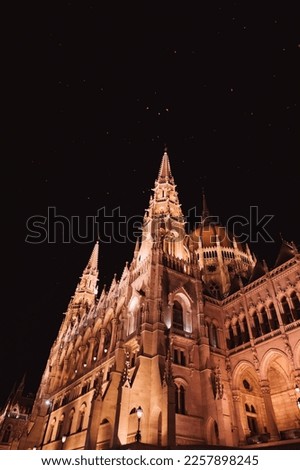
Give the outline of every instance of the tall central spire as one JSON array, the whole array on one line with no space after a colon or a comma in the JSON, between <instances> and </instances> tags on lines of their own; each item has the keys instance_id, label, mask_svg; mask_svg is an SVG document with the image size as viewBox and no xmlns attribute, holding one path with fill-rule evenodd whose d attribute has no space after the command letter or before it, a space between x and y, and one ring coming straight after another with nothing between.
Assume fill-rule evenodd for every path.
<instances>
[{"instance_id":1,"label":"tall central spire","mask_svg":"<svg viewBox=\"0 0 300 470\"><path fill-rule=\"evenodd\" d=\"M155 182L154 195L150 200L149 213L150 217L157 217L170 216L176 219L181 219L183 217L173 176L172 175L169 157L165 148L160 166L158 176Z\"/></svg>"},{"instance_id":2,"label":"tall central spire","mask_svg":"<svg viewBox=\"0 0 300 470\"><path fill-rule=\"evenodd\" d=\"M170 163L168 154L167 153L167 149L165 148L160 167L157 181L159 182L157 183L165 183L169 181L172 184L174 184L174 180L171 171Z\"/></svg>"},{"instance_id":3,"label":"tall central spire","mask_svg":"<svg viewBox=\"0 0 300 470\"><path fill-rule=\"evenodd\" d=\"M152 189L154 194L150 197L149 208L146 210L144 218L142 244L139 253L139 259L145 259L152 248L152 241L162 240L163 250L167 253L180 259L185 259L186 253L183 245L183 241L185 237L185 223L184 218L179 200L175 182L171 172L171 168L168 154L165 148L159 169L158 176Z\"/></svg>"}]
</instances>

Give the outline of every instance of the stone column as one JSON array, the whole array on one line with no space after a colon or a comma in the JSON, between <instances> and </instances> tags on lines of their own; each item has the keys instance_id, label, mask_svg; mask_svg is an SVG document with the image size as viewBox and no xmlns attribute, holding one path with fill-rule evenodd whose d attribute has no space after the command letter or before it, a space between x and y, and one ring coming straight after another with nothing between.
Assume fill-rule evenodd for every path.
<instances>
[{"instance_id":1,"label":"stone column","mask_svg":"<svg viewBox=\"0 0 300 470\"><path fill-rule=\"evenodd\" d=\"M86 358L85 358L87 347L87 345L86 344L79 346L80 354L78 364L78 370L82 370L85 369L83 364L86 363Z\"/></svg>"},{"instance_id":2,"label":"stone column","mask_svg":"<svg viewBox=\"0 0 300 470\"><path fill-rule=\"evenodd\" d=\"M116 342L116 333L117 319L115 318L114 317L111 321L112 325L111 340L110 346L109 348L109 352L113 350L115 346Z\"/></svg>"},{"instance_id":3,"label":"stone column","mask_svg":"<svg viewBox=\"0 0 300 470\"><path fill-rule=\"evenodd\" d=\"M100 360L102 358L103 354L104 343L105 341L106 330L105 328L101 328L100 337L100 341L99 345L98 354L97 360Z\"/></svg>"},{"instance_id":4,"label":"stone column","mask_svg":"<svg viewBox=\"0 0 300 470\"><path fill-rule=\"evenodd\" d=\"M62 386L67 382L69 370L69 358L64 358L63 366L62 370L61 383Z\"/></svg>"},{"instance_id":5,"label":"stone column","mask_svg":"<svg viewBox=\"0 0 300 470\"><path fill-rule=\"evenodd\" d=\"M70 381L74 376L76 368L76 356L74 351L73 350L69 357L69 367L68 374Z\"/></svg>"},{"instance_id":6,"label":"stone column","mask_svg":"<svg viewBox=\"0 0 300 470\"><path fill-rule=\"evenodd\" d=\"M244 415L244 410L243 410L240 398L241 398L241 395L239 390L233 390L232 393L233 402L235 418L236 422L236 426L238 434L239 442L241 443L245 443L245 432L242 423L242 418Z\"/></svg>"},{"instance_id":7,"label":"stone column","mask_svg":"<svg viewBox=\"0 0 300 470\"><path fill-rule=\"evenodd\" d=\"M93 360L93 354L95 342L95 337L92 337L88 339L89 345L89 349L86 361L88 366L90 366L92 364Z\"/></svg>"},{"instance_id":8,"label":"stone column","mask_svg":"<svg viewBox=\"0 0 300 470\"><path fill-rule=\"evenodd\" d=\"M95 450L97 446L97 441L100 423L103 402L102 401L102 383L103 377L101 371L96 377L94 384L95 388L91 403L91 408L87 430L86 434L85 449Z\"/></svg>"},{"instance_id":9,"label":"stone column","mask_svg":"<svg viewBox=\"0 0 300 470\"><path fill-rule=\"evenodd\" d=\"M174 448L176 444L176 423L175 400L175 388L173 384L164 384L162 392L162 445L170 448Z\"/></svg>"},{"instance_id":10,"label":"stone column","mask_svg":"<svg viewBox=\"0 0 300 470\"><path fill-rule=\"evenodd\" d=\"M295 383L294 387L295 387L294 391L295 395L295 403L297 408L295 422L295 428L300 427L300 408L298 404L298 399L300 402L300 369L295 369L294 375Z\"/></svg>"},{"instance_id":11,"label":"stone column","mask_svg":"<svg viewBox=\"0 0 300 470\"><path fill-rule=\"evenodd\" d=\"M266 415L267 429L270 434L271 438L271 439L275 440L279 438L279 434L277 426L271 397L269 384L267 380L261 380L260 383L266 411Z\"/></svg>"}]
</instances>

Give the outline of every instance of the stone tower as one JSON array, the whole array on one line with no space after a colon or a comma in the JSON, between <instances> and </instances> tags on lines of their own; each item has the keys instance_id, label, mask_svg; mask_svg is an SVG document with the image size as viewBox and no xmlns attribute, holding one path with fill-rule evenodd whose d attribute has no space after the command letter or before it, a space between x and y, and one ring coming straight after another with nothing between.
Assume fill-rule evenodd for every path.
<instances>
[{"instance_id":1,"label":"stone tower","mask_svg":"<svg viewBox=\"0 0 300 470\"><path fill-rule=\"evenodd\" d=\"M20 439L25 430L26 433L28 421L32 408L34 400L34 395L24 393L25 381L25 375L24 375L18 387L14 387L3 408L0 412L0 450L12 450L18 448Z\"/></svg>"}]
</instances>

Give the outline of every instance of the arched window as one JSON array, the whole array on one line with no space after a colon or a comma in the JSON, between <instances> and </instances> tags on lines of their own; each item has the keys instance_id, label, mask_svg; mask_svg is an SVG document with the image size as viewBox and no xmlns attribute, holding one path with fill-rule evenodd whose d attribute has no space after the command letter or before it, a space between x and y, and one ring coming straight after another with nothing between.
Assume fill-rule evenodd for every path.
<instances>
[{"instance_id":1,"label":"arched window","mask_svg":"<svg viewBox=\"0 0 300 470\"><path fill-rule=\"evenodd\" d=\"M267 314L266 309L263 307L260 312L261 314L262 322L261 327L264 335L270 332L271 331L269 321Z\"/></svg>"},{"instance_id":2,"label":"arched window","mask_svg":"<svg viewBox=\"0 0 300 470\"><path fill-rule=\"evenodd\" d=\"M63 429L63 425L65 416L64 414L60 417L57 427L56 436L55 440L61 439L63 432L62 433Z\"/></svg>"},{"instance_id":3,"label":"arched window","mask_svg":"<svg viewBox=\"0 0 300 470\"><path fill-rule=\"evenodd\" d=\"M233 331L232 326L230 323L228 330L228 337L226 338L227 346L228 349L233 349L235 346L234 334Z\"/></svg>"},{"instance_id":4,"label":"arched window","mask_svg":"<svg viewBox=\"0 0 300 470\"><path fill-rule=\"evenodd\" d=\"M80 409L79 412L78 420L77 425L77 432L79 432L83 430L84 419L86 410L86 404L83 404Z\"/></svg>"},{"instance_id":5,"label":"arched window","mask_svg":"<svg viewBox=\"0 0 300 470\"><path fill-rule=\"evenodd\" d=\"M215 420L214 423L214 432L217 442L219 441L219 429L218 424Z\"/></svg>"},{"instance_id":6,"label":"arched window","mask_svg":"<svg viewBox=\"0 0 300 470\"><path fill-rule=\"evenodd\" d=\"M48 440L47 438L46 443L51 442L54 438L54 430L56 423L56 418L53 418L53 420L51 422L48 434Z\"/></svg>"},{"instance_id":7,"label":"arched window","mask_svg":"<svg viewBox=\"0 0 300 470\"><path fill-rule=\"evenodd\" d=\"M107 370L106 377L106 381L109 381L111 378L111 374L112 366L110 366Z\"/></svg>"},{"instance_id":8,"label":"arched window","mask_svg":"<svg viewBox=\"0 0 300 470\"><path fill-rule=\"evenodd\" d=\"M241 321L241 329L242 339L242 343L245 343L249 341L250 340L248 327L246 319L246 317L244 317Z\"/></svg>"},{"instance_id":9,"label":"arched window","mask_svg":"<svg viewBox=\"0 0 300 470\"><path fill-rule=\"evenodd\" d=\"M54 402L53 409L53 410L57 410L60 406L60 398L58 399Z\"/></svg>"},{"instance_id":10,"label":"arched window","mask_svg":"<svg viewBox=\"0 0 300 470\"><path fill-rule=\"evenodd\" d=\"M293 322L294 321L290 307L285 296L281 299L282 311L282 319L284 324L288 324Z\"/></svg>"},{"instance_id":11,"label":"arched window","mask_svg":"<svg viewBox=\"0 0 300 470\"><path fill-rule=\"evenodd\" d=\"M236 326L236 330L235 345L237 346L242 344L243 342L242 338L242 334L240 325L239 321L237 321Z\"/></svg>"},{"instance_id":12,"label":"arched window","mask_svg":"<svg viewBox=\"0 0 300 470\"><path fill-rule=\"evenodd\" d=\"M252 386L251 385L248 381L247 379L244 379L242 383L243 383L244 388L249 391L253 390L252 389ZM247 405L248 406L247 404L245 405L246 407L247 410ZM250 409L248 410L249 412L250 410Z\"/></svg>"},{"instance_id":13,"label":"arched window","mask_svg":"<svg viewBox=\"0 0 300 470\"><path fill-rule=\"evenodd\" d=\"M176 385L175 388L175 407L176 413L181 414L185 414L185 390L183 386L184 385Z\"/></svg>"},{"instance_id":14,"label":"arched window","mask_svg":"<svg viewBox=\"0 0 300 470\"><path fill-rule=\"evenodd\" d=\"M257 417L256 411L253 405L251 405L245 404L245 408L248 426L250 432L250 436L257 434L258 434L258 430Z\"/></svg>"},{"instance_id":15,"label":"arched window","mask_svg":"<svg viewBox=\"0 0 300 470\"><path fill-rule=\"evenodd\" d=\"M300 319L300 302L298 297L295 291L291 295L291 299L293 307L293 315L295 320Z\"/></svg>"},{"instance_id":16,"label":"arched window","mask_svg":"<svg viewBox=\"0 0 300 470\"><path fill-rule=\"evenodd\" d=\"M3 435L2 442L4 443L8 443L10 439L12 431L12 426L10 425L8 425L5 430Z\"/></svg>"},{"instance_id":17,"label":"arched window","mask_svg":"<svg viewBox=\"0 0 300 470\"><path fill-rule=\"evenodd\" d=\"M272 302L269 306L270 317L270 325L272 330L275 330L279 328L279 324L277 314L273 303Z\"/></svg>"},{"instance_id":18,"label":"arched window","mask_svg":"<svg viewBox=\"0 0 300 470\"><path fill-rule=\"evenodd\" d=\"M182 306L179 302L175 300L173 306L173 327L177 329L183 330L183 311Z\"/></svg>"},{"instance_id":19,"label":"arched window","mask_svg":"<svg viewBox=\"0 0 300 470\"><path fill-rule=\"evenodd\" d=\"M66 435L70 435L72 430L72 425L75 411L74 408L70 411L69 415L68 426L67 428Z\"/></svg>"},{"instance_id":20,"label":"arched window","mask_svg":"<svg viewBox=\"0 0 300 470\"><path fill-rule=\"evenodd\" d=\"M262 334L261 327L257 314L257 312L255 311L252 317L253 323L254 324L252 327L253 337L256 338L261 336Z\"/></svg>"},{"instance_id":21,"label":"arched window","mask_svg":"<svg viewBox=\"0 0 300 470\"><path fill-rule=\"evenodd\" d=\"M62 406L67 404L69 402L70 392L69 390L64 396L62 402Z\"/></svg>"},{"instance_id":22,"label":"arched window","mask_svg":"<svg viewBox=\"0 0 300 470\"><path fill-rule=\"evenodd\" d=\"M209 342L210 346L215 347L219 347L218 344L217 328L216 327L214 323L210 323L209 328Z\"/></svg>"},{"instance_id":23,"label":"arched window","mask_svg":"<svg viewBox=\"0 0 300 470\"><path fill-rule=\"evenodd\" d=\"M212 281L209 285L209 290L211 294L214 298L219 299L221 298L220 292L220 288L218 284L217 283Z\"/></svg>"},{"instance_id":24,"label":"arched window","mask_svg":"<svg viewBox=\"0 0 300 470\"><path fill-rule=\"evenodd\" d=\"M91 382L89 380L85 382L84 381L81 391L81 395L83 395L89 391L90 389Z\"/></svg>"},{"instance_id":25,"label":"arched window","mask_svg":"<svg viewBox=\"0 0 300 470\"><path fill-rule=\"evenodd\" d=\"M174 348L173 355L173 359L175 364L177 364L185 366L186 364L185 354L184 351L176 348Z\"/></svg>"}]
</instances>

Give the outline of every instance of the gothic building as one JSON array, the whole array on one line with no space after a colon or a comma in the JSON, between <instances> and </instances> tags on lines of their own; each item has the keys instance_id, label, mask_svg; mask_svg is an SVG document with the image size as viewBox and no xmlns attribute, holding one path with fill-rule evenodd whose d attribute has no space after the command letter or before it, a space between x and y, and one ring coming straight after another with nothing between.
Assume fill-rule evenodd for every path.
<instances>
[{"instance_id":1,"label":"gothic building","mask_svg":"<svg viewBox=\"0 0 300 470\"><path fill-rule=\"evenodd\" d=\"M18 449L20 439L23 433L26 432L28 420L31 412L34 400L34 396L31 394L24 395L25 379L24 375L18 387L14 386L3 408L0 412L0 450L13 450Z\"/></svg>"},{"instance_id":2,"label":"gothic building","mask_svg":"<svg viewBox=\"0 0 300 470\"><path fill-rule=\"evenodd\" d=\"M215 446L236 448L254 445L274 446L274 442L290 439L300 443L300 255L295 244L283 241L275 266L271 269L256 259L247 245L241 243L210 216L204 196L202 221L191 234L187 232L168 156L165 151L143 223L142 238L136 242L131 264L126 264L119 280L114 278L109 289L97 295L99 243L95 245L72 298L53 346L30 414L18 443L18 449L113 449L138 446L153 448L166 448ZM0 439L7 440L9 423L5 421L0 430Z\"/></svg>"}]
</instances>

